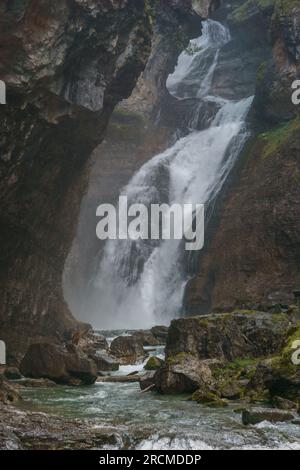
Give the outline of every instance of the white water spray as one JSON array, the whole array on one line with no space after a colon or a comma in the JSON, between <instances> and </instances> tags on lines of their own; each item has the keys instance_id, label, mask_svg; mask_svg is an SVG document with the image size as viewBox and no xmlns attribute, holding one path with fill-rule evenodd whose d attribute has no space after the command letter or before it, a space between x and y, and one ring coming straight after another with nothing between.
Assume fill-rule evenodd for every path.
<instances>
[{"instance_id":1,"label":"white water spray","mask_svg":"<svg viewBox=\"0 0 300 470\"><path fill-rule=\"evenodd\" d=\"M218 194L235 162L247 135L245 120L253 97L246 98L238 102L230 101L210 95L214 72L217 65L220 50L230 39L229 31L218 22L208 21L204 23L203 35L191 44L196 50L192 57L185 53L181 55L175 72L168 80L168 86L171 93L178 98L199 98L203 101L213 102L217 106L217 111L208 129L200 131L192 130L190 134L176 142L171 148L153 158L137 172L121 193L128 197L128 204L141 203L146 205L166 203L193 204L207 204ZM97 272L92 281L91 294L86 307L94 326L104 329L148 328L156 324L167 324L181 313L184 291L189 277L184 267L184 244L178 240L151 241L111 240L106 243ZM196 122L201 107L197 107L191 122Z\"/></svg>"}]
</instances>

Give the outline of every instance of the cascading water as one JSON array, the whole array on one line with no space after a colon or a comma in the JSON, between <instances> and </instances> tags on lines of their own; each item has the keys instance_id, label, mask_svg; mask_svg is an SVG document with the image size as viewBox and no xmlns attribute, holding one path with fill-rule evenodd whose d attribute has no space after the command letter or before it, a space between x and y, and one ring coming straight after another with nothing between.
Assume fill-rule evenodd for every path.
<instances>
[{"instance_id":1,"label":"cascading water","mask_svg":"<svg viewBox=\"0 0 300 470\"><path fill-rule=\"evenodd\" d=\"M220 191L236 159L247 136L245 121L253 97L247 97L239 101L230 101L212 94L212 83L221 48L231 40L228 29L219 23L210 20L204 23L202 36L190 44L191 52L182 54L179 59L177 68L167 83L170 93L179 99L197 98L198 104L193 110L189 125L190 133L176 142L171 148L156 156L142 167L121 193L128 197L128 204L141 203L146 205L166 203L170 204L177 203L209 204ZM106 244L102 253L97 272L91 282L90 296L86 308L94 325L103 329L121 328L146 328L160 323L168 324L171 319L180 315L185 287L189 277L186 267L184 246L181 241L175 240L152 241L110 240ZM204 105L212 104L216 112L206 120L206 129L199 131L195 130Z\"/></svg>"}]
</instances>

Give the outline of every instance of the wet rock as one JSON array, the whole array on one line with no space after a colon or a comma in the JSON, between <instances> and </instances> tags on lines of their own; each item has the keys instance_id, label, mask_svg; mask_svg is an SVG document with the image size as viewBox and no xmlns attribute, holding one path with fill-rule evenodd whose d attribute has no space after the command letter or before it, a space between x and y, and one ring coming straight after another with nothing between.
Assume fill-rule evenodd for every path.
<instances>
[{"instance_id":1,"label":"wet rock","mask_svg":"<svg viewBox=\"0 0 300 470\"><path fill-rule=\"evenodd\" d=\"M228 401L219 397L217 394L211 391L207 390L198 390L192 395L192 400L198 402L196 403L204 404L211 407L223 407L228 406Z\"/></svg>"},{"instance_id":2,"label":"wet rock","mask_svg":"<svg viewBox=\"0 0 300 470\"><path fill-rule=\"evenodd\" d=\"M151 328L151 332L154 337L158 340L160 344L165 344L166 342L167 337L168 333L168 327L164 326L155 326Z\"/></svg>"},{"instance_id":3,"label":"wet rock","mask_svg":"<svg viewBox=\"0 0 300 470\"><path fill-rule=\"evenodd\" d=\"M142 391L147 389L153 385L155 384L155 378L154 380L155 372L151 371L153 372L149 372L144 375L140 377L139 381L140 385L140 387Z\"/></svg>"},{"instance_id":4,"label":"wet rock","mask_svg":"<svg viewBox=\"0 0 300 470\"><path fill-rule=\"evenodd\" d=\"M114 358L106 354L102 353L100 353L90 356L94 361L96 364L98 372L113 371L118 371L119 369L119 362Z\"/></svg>"},{"instance_id":5,"label":"wet rock","mask_svg":"<svg viewBox=\"0 0 300 470\"><path fill-rule=\"evenodd\" d=\"M144 346L158 346L160 343L154 336L151 331L145 330L141 330L134 332L132 335L142 342Z\"/></svg>"},{"instance_id":6,"label":"wet rock","mask_svg":"<svg viewBox=\"0 0 300 470\"><path fill-rule=\"evenodd\" d=\"M289 317L285 314L273 315L268 313L253 311L236 311L236 312L225 314L214 314L184 318L172 321L167 339L166 356L168 358L182 352L191 354L200 359L217 358L231 361L238 358L253 358L263 356L271 355L281 350L285 342L290 325Z\"/></svg>"},{"instance_id":7,"label":"wet rock","mask_svg":"<svg viewBox=\"0 0 300 470\"><path fill-rule=\"evenodd\" d=\"M253 408L255 409L247 410L243 411L242 416L242 421L244 425L254 425L264 421L274 422L272 423L290 421L294 419L294 414L290 412L277 409L275 409Z\"/></svg>"},{"instance_id":8,"label":"wet rock","mask_svg":"<svg viewBox=\"0 0 300 470\"><path fill-rule=\"evenodd\" d=\"M5 404L9 404L14 403L21 399L21 397L19 393L17 388L10 383L2 376L0 376L0 402L4 403Z\"/></svg>"},{"instance_id":9,"label":"wet rock","mask_svg":"<svg viewBox=\"0 0 300 470\"><path fill-rule=\"evenodd\" d=\"M21 373L26 377L33 378L47 378L57 383L74 385L75 384L90 384L94 383L97 377L97 371L96 364L85 355L76 350L71 352L60 346L49 343L37 343L30 346L21 363L20 368Z\"/></svg>"},{"instance_id":10,"label":"wet rock","mask_svg":"<svg viewBox=\"0 0 300 470\"><path fill-rule=\"evenodd\" d=\"M153 356L149 358L149 359L144 367L145 370L151 371L159 369L163 364L165 362L161 359L157 357Z\"/></svg>"},{"instance_id":11,"label":"wet rock","mask_svg":"<svg viewBox=\"0 0 300 470\"><path fill-rule=\"evenodd\" d=\"M108 343L106 339L103 335L97 334L96 335L94 331L89 331L88 333L81 338L80 339L78 343L78 347L86 354L89 356L91 355L95 355L97 351L106 350L110 349L109 348Z\"/></svg>"},{"instance_id":12,"label":"wet rock","mask_svg":"<svg viewBox=\"0 0 300 470\"><path fill-rule=\"evenodd\" d=\"M136 375L129 375L125 376L109 376L99 377L97 378L97 382L99 383L103 382L104 383L132 383L139 382L139 377Z\"/></svg>"},{"instance_id":13,"label":"wet rock","mask_svg":"<svg viewBox=\"0 0 300 470\"><path fill-rule=\"evenodd\" d=\"M42 413L34 413L27 411L21 411L13 406L5 406L0 403L0 450L7 450L81 450L104 449L110 446L120 445L122 439L114 427L102 429L99 427L95 428L94 423L82 420L70 419L49 415Z\"/></svg>"},{"instance_id":14,"label":"wet rock","mask_svg":"<svg viewBox=\"0 0 300 470\"><path fill-rule=\"evenodd\" d=\"M141 339L134 336L119 336L112 341L110 348L110 352L119 360L121 364L133 364L143 357L144 357L145 353L143 347L143 343Z\"/></svg>"},{"instance_id":15,"label":"wet rock","mask_svg":"<svg viewBox=\"0 0 300 470\"><path fill-rule=\"evenodd\" d=\"M275 396L272 401L273 401L273 405L277 408L283 410L297 410L298 406L297 403L296 403L292 401L281 397Z\"/></svg>"},{"instance_id":16,"label":"wet rock","mask_svg":"<svg viewBox=\"0 0 300 470\"><path fill-rule=\"evenodd\" d=\"M156 388L159 392L167 394L178 393L193 392L200 388L206 389L211 386L213 381L212 372L212 368L214 365L214 361L206 360L199 361L198 358L186 353L180 353L178 355L168 359L164 365L155 373L155 382Z\"/></svg>"},{"instance_id":17,"label":"wet rock","mask_svg":"<svg viewBox=\"0 0 300 470\"><path fill-rule=\"evenodd\" d=\"M4 375L6 379L11 380L18 380L22 378L22 376L18 368L14 367L7 367L4 372Z\"/></svg>"},{"instance_id":18,"label":"wet rock","mask_svg":"<svg viewBox=\"0 0 300 470\"><path fill-rule=\"evenodd\" d=\"M57 383L49 379L24 379L18 383L19 387L30 388L45 388L56 387L57 385Z\"/></svg>"}]
</instances>

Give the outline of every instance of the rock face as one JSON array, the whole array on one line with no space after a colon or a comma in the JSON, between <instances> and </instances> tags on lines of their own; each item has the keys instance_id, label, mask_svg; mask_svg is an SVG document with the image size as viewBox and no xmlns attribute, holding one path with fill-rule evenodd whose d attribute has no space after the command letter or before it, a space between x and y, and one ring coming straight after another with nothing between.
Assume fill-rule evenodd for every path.
<instances>
[{"instance_id":1,"label":"rock face","mask_svg":"<svg viewBox=\"0 0 300 470\"><path fill-rule=\"evenodd\" d=\"M143 358L145 354L143 347L143 343L140 339L133 336L122 336L115 338L112 342L110 347L110 351L115 357L119 359L121 364L133 364L137 362L137 360Z\"/></svg>"},{"instance_id":2,"label":"rock face","mask_svg":"<svg viewBox=\"0 0 300 470\"><path fill-rule=\"evenodd\" d=\"M272 58L261 63L258 75L252 117L253 127L258 134L246 148L240 162L219 201L215 216L207 230L206 246L199 259L196 278L188 285L186 310L189 314L214 311L227 311L237 308L260 308L280 303L284 305L293 301L293 290L298 289L300 284L299 261L300 257L299 246L299 213L300 193L297 177L299 169L300 146L299 107L292 104L292 83L299 76L300 10L298 2L261 2L257 0L246 4L232 15L231 23L240 33L240 38L252 41L258 36L258 29L269 36L272 49ZM260 5L264 3L270 4L262 13ZM261 27L263 21L266 27Z\"/></svg>"},{"instance_id":3,"label":"rock face","mask_svg":"<svg viewBox=\"0 0 300 470\"><path fill-rule=\"evenodd\" d=\"M97 371L96 364L92 360L75 350L71 351L50 343L37 343L30 346L21 363L20 368L21 372L25 377L34 378L47 378L57 383L74 385L87 384L93 384L97 378Z\"/></svg>"},{"instance_id":4,"label":"rock face","mask_svg":"<svg viewBox=\"0 0 300 470\"><path fill-rule=\"evenodd\" d=\"M0 142L0 191L2 204L0 214L1 231L0 238L1 249L0 280L2 299L0 308L1 338L6 341L9 361L17 364L32 339L61 340L66 330L77 325L63 301L61 279L65 260L74 234L80 202L85 186L87 160L93 150L101 141L109 118L116 103L129 96L148 59L152 34L150 14L147 1L113 0L95 2L94 0L46 1L23 0L16 2L5 0L0 6L0 77L7 85L7 105L0 108L1 129Z\"/></svg>"}]
</instances>

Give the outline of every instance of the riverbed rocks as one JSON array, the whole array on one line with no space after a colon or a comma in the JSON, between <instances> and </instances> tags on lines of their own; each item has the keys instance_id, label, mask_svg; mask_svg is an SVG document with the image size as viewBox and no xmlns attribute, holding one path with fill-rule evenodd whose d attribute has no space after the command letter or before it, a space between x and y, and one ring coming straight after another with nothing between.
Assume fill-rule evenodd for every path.
<instances>
[{"instance_id":1,"label":"riverbed rocks","mask_svg":"<svg viewBox=\"0 0 300 470\"><path fill-rule=\"evenodd\" d=\"M93 422L64 418L43 413L35 413L28 411L23 411L12 406L5 406L0 403L0 450L88 450L104 449L108 447L117 445L120 441L120 437L116 429L96 427Z\"/></svg>"},{"instance_id":2,"label":"riverbed rocks","mask_svg":"<svg viewBox=\"0 0 300 470\"><path fill-rule=\"evenodd\" d=\"M205 359L223 359L229 361L239 358L245 357L262 357L274 354L282 349L286 339L288 330L291 324L288 316L284 314L272 314L256 311L236 311L228 314L215 314L178 319L173 321L169 329L166 350L166 357L171 358L180 353L186 353L192 355L200 360Z\"/></svg>"},{"instance_id":3,"label":"riverbed rocks","mask_svg":"<svg viewBox=\"0 0 300 470\"><path fill-rule=\"evenodd\" d=\"M26 377L33 378L47 378L57 383L73 385L88 384L94 383L97 377L97 371L96 364L84 354L80 352L73 346L72 352L66 348L49 343L37 343L30 346L21 363L20 368L21 373Z\"/></svg>"},{"instance_id":4,"label":"riverbed rocks","mask_svg":"<svg viewBox=\"0 0 300 470\"><path fill-rule=\"evenodd\" d=\"M121 364L135 364L138 360L143 358L145 355L142 339L133 335L131 336L120 336L114 339L111 344L110 348L110 352L119 360Z\"/></svg>"},{"instance_id":5,"label":"riverbed rocks","mask_svg":"<svg viewBox=\"0 0 300 470\"><path fill-rule=\"evenodd\" d=\"M289 421L293 420L295 416L294 414L288 411L284 411L280 409L254 408L250 410L244 410L242 413L242 420L244 425L255 425L259 423L264 421L268 421L274 423Z\"/></svg>"},{"instance_id":6,"label":"riverbed rocks","mask_svg":"<svg viewBox=\"0 0 300 470\"><path fill-rule=\"evenodd\" d=\"M22 398L21 397L17 388L9 382L1 375L0 376L0 406L2 402L5 405L9 404L14 403L20 400Z\"/></svg>"},{"instance_id":7,"label":"riverbed rocks","mask_svg":"<svg viewBox=\"0 0 300 470\"><path fill-rule=\"evenodd\" d=\"M223 400L240 400L256 402L272 403L272 398L277 396L297 403L300 394L299 367L292 364L291 360L292 350L291 345L296 338L300 339L298 323L287 314L275 314L263 312L249 311L243 312L239 311L228 314L215 314L174 320L170 326L166 349L166 362L155 374L154 380L157 390L162 393L169 393L196 392L194 396L195 401L206 404L215 402L216 406L220 405Z\"/></svg>"}]
</instances>

